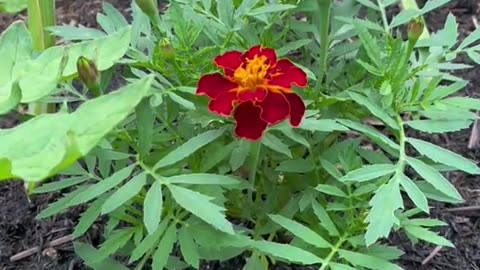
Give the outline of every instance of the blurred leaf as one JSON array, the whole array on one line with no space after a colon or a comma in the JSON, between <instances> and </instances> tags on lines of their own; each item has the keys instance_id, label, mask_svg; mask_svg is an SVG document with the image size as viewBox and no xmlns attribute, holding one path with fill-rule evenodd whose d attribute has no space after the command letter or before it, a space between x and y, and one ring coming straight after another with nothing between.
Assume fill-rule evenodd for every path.
<instances>
[{"instance_id":1,"label":"blurred leaf","mask_svg":"<svg viewBox=\"0 0 480 270\"><path fill-rule=\"evenodd\" d=\"M330 263L329 266L330 266L332 270L358 270L354 268L344 264L334 263Z\"/></svg>"},{"instance_id":2,"label":"blurred leaf","mask_svg":"<svg viewBox=\"0 0 480 270\"><path fill-rule=\"evenodd\" d=\"M187 189L179 186L169 185L168 187L171 192L173 197L177 203L188 211L195 215L206 222L218 229L229 234L235 234L231 223L226 219L224 214L222 213L225 209L211 202L214 199L198 192Z\"/></svg>"},{"instance_id":3,"label":"blurred leaf","mask_svg":"<svg viewBox=\"0 0 480 270\"><path fill-rule=\"evenodd\" d=\"M342 191L342 190L335 186L331 185L320 184L316 186L315 189L322 193L334 196L341 197L347 197L349 196Z\"/></svg>"},{"instance_id":4,"label":"blurred leaf","mask_svg":"<svg viewBox=\"0 0 480 270\"><path fill-rule=\"evenodd\" d=\"M373 115L379 118L385 123L392 128L397 130L399 129L398 125L392 117L383 109L376 104L372 102L366 97L357 93L351 92L349 92L350 97L351 96L352 100L361 105L366 107Z\"/></svg>"},{"instance_id":5,"label":"blurred leaf","mask_svg":"<svg viewBox=\"0 0 480 270\"><path fill-rule=\"evenodd\" d=\"M397 167L391 164L375 164L373 165L366 165L358 169L349 172L339 180L341 181L351 181L362 182L371 180L390 174L394 172Z\"/></svg>"},{"instance_id":6,"label":"blurred leaf","mask_svg":"<svg viewBox=\"0 0 480 270\"><path fill-rule=\"evenodd\" d=\"M468 128L473 122L472 120L413 120L405 122L405 124L417 130L429 133L441 133L457 131Z\"/></svg>"},{"instance_id":7,"label":"blurred leaf","mask_svg":"<svg viewBox=\"0 0 480 270\"><path fill-rule=\"evenodd\" d=\"M366 267L367 269L383 270L387 269L392 270L402 270L402 268L398 266L380 258L360 253L340 249L338 252L340 256L349 262L356 266Z\"/></svg>"},{"instance_id":8,"label":"blurred leaf","mask_svg":"<svg viewBox=\"0 0 480 270\"><path fill-rule=\"evenodd\" d=\"M153 234L150 234L145 237L140 244L135 247L131 253L129 263L131 263L138 260L139 259L157 244L161 237L164 232L169 224L169 219L164 219L157 228Z\"/></svg>"},{"instance_id":9,"label":"blurred leaf","mask_svg":"<svg viewBox=\"0 0 480 270\"><path fill-rule=\"evenodd\" d=\"M285 45L277 50L277 53L278 57L286 56L286 55L292 51L294 51L306 46L312 42L312 40L310 39L302 39L291 42L290 42Z\"/></svg>"},{"instance_id":10,"label":"blurred leaf","mask_svg":"<svg viewBox=\"0 0 480 270\"><path fill-rule=\"evenodd\" d=\"M298 6L287 4L269 4L254 9L248 12L247 15L255 17L266 14L273 13L275 13L294 9Z\"/></svg>"},{"instance_id":11,"label":"blurred leaf","mask_svg":"<svg viewBox=\"0 0 480 270\"><path fill-rule=\"evenodd\" d=\"M300 159L292 159L290 160L286 160L280 163L278 167L274 170L278 171L292 173L304 173L311 172L314 168L312 162L308 160Z\"/></svg>"},{"instance_id":12,"label":"blurred leaf","mask_svg":"<svg viewBox=\"0 0 480 270\"><path fill-rule=\"evenodd\" d=\"M417 159L411 158L407 158L408 163L422 178L431 184L439 191L443 193L448 196L458 200L462 200L461 196L456 189L445 177L432 167Z\"/></svg>"},{"instance_id":13,"label":"blurred leaf","mask_svg":"<svg viewBox=\"0 0 480 270\"><path fill-rule=\"evenodd\" d=\"M35 188L34 193L37 194L46 193L50 192L57 191L73 186L77 185L86 181L90 179L90 177L88 176L75 176L68 178L59 180L48 183L46 183L37 188Z\"/></svg>"},{"instance_id":14,"label":"blurred leaf","mask_svg":"<svg viewBox=\"0 0 480 270\"><path fill-rule=\"evenodd\" d=\"M263 145L264 145L273 150L277 152L285 155L291 158L293 158L289 146L284 143L278 138L272 134L270 133L266 133L262 139L261 141Z\"/></svg>"},{"instance_id":15,"label":"blurred leaf","mask_svg":"<svg viewBox=\"0 0 480 270\"><path fill-rule=\"evenodd\" d=\"M167 94L173 101L182 106L186 109L189 110L195 110L196 108L193 102L190 101L170 91L171 92L167 92Z\"/></svg>"},{"instance_id":16,"label":"blurred leaf","mask_svg":"<svg viewBox=\"0 0 480 270\"><path fill-rule=\"evenodd\" d=\"M237 185L241 183L238 180L230 176L214 174L200 173L193 174L189 174L177 175L165 178L165 181L171 184L179 184L200 185Z\"/></svg>"},{"instance_id":17,"label":"blurred leaf","mask_svg":"<svg viewBox=\"0 0 480 270\"><path fill-rule=\"evenodd\" d=\"M222 128L217 130L210 130L194 137L190 139L165 156L155 165L153 170L156 170L160 168L172 165L188 157L199 149L213 141L223 135L227 128Z\"/></svg>"},{"instance_id":18,"label":"blurred leaf","mask_svg":"<svg viewBox=\"0 0 480 270\"><path fill-rule=\"evenodd\" d=\"M75 227L73 234L74 238L77 238L81 236L88 231L88 230L100 215L101 211L101 207L108 197L106 196L102 196L96 200L92 203L90 205L88 209L82 213L80 218L76 226Z\"/></svg>"},{"instance_id":19,"label":"blurred leaf","mask_svg":"<svg viewBox=\"0 0 480 270\"><path fill-rule=\"evenodd\" d=\"M112 255L125 245L130 239L133 235L135 231L134 228L127 228L121 229L115 231L109 235L105 242L102 243L94 262L98 262Z\"/></svg>"},{"instance_id":20,"label":"blurred leaf","mask_svg":"<svg viewBox=\"0 0 480 270\"><path fill-rule=\"evenodd\" d=\"M101 38L107 35L103 32L94 28L88 28L80 25L79 27L68 25L58 25L56 26L52 26L46 28L49 32L65 40L88 40Z\"/></svg>"},{"instance_id":21,"label":"blurred leaf","mask_svg":"<svg viewBox=\"0 0 480 270\"><path fill-rule=\"evenodd\" d=\"M143 220L145 227L150 235L157 231L161 219L163 206L163 201L162 186L160 182L155 180L149 189L145 196L143 209L144 211Z\"/></svg>"},{"instance_id":22,"label":"blurred leaf","mask_svg":"<svg viewBox=\"0 0 480 270\"><path fill-rule=\"evenodd\" d=\"M377 11L380 11L379 7L375 4L373 3L369 0L356 0L356 1L369 8Z\"/></svg>"},{"instance_id":23,"label":"blurred leaf","mask_svg":"<svg viewBox=\"0 0 480 270\"><path fill-rule=\"evenodd\" d=\"M403 207L403 201L400 192L399 185L400 179L397 173L388 183L381 186L376 192L373 198L370 200L369 205L372 207L366 219L369 224L365 236L365 241L367 246L374 244L380 237L388 237L390 231L394 224L399 224L399 221L395 215L395 211Z\"/></svg>"},{"instance_id":24,"label":"blurred leaf","mask_svg":"<svg viewBox=\"0 0 480 270\"><path fill-rule=\"evenodd\" d=\"M99 251L92 246L91 245L78 242L74 242L74 249L76 254L84 261L86 265L96 270L104 270L108 269L123 270L130 270L124 266L120 263L110 258L106 258L99 262L96 263Z\"/></svg>"},{"instance_id":25,"label":"blurred leaf","mask_svg":"<svg viewBox=\"0 0 480 270\"><path fill-rule=\"evenodd\" d=\"M142 173L137 175L131 179L124 185L114 192L105 202L102 207L102 214L110 213L116 209L121 206L140 192L140 191L146 183L147 179L146 173Z\"/></svg>"},{"instance_id":26,"label":"blurred leaf","mask_svg":"<svg viewBox=\"0 0 480 270\"><path fill-rule=\"evenodd\" d=\"M245 162L248 155L250 151L250 145L247 141L241 140L237 148L235 148L232 152L229 163L233 172L239 169Z\"/></svg>"},{"instance_id":27,"label":"blurred leaf","mask_svg":"<svg viewBox=\"0 0 480 270\"><path fill-rule=\"evenodd\" d=\"M349 129L342 125L337 123L335 120L329 119L316 119L308 118L303 120L300 126L300 128L304 130L315 131L325 132L340 131L348 131Z\"/></svg>"},{"instance_id":28,"label":"blurred leaf","mask_svg":"<svg viewBox=\"0 0 480 270\"><path fill-rule=\"evenodd\" d=\"M53 203L50 203L47 208L43 210L38 214L36 218L39 219L43 219L57 214L61 212L69 207L69 203L79 194L86 190L89 186L81 186L71 192L63 195L64 196Z\"/></svg>"},{"instance_id":29,"label":"blurred leaf","mask_svg":"<svg viewBox=\"0 0 480 270\"><path fill-rule=\"evenodd\" d=\"M234 24L233 18L234 12L234 5L233 0L223 0L221 1L216 1L217 5L216 6L220 21L222 21L228 28L232 28Z\"/></svg>"},{"instance_id":30,"label":"blurred leaf","mask_svg":"<svg viewBox=\"0 0 480 270\"><path fill-rule=\"evenodd\" d=\"M407 142L408 142L421 154L427 157L436 162L451 166L458 169L471 174L480 174L480 168L472 161L467 159L462 156L443 148L428 142L422 140L411 138L407 138Z\"/></svg>"},{"instance_id":31,"label":"blurred leaf","mask_svg":"<svg viewBox=\"0 0 480 270\"><path fill-rule=\"evenodd\" d=\"M306 226L295 221L284 217L279 215L268 215L273 221L281 226L290 232L295 236L308 243L319 248L328 248L332 245L315 232Z\"/></svg>"},{"instance_id":32,"label":"blurred leaf","mask_svg":"<svg viewBox=\"0 0 480 270\"><path fill-rule=\"evenodd\" d=\"M253 244L253 248L259 251L273 256L279 258L286 260L289 262L298 263L305 265L316 264L322 262L322 259L311 253L302 249L290 245L264 241L257 241Z\"/></svg>"}]
</instances>

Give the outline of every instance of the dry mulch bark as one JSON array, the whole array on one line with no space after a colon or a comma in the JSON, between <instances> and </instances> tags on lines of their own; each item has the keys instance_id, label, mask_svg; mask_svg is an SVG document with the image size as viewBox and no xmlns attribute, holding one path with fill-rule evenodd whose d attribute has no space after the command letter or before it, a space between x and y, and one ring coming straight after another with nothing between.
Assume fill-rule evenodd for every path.
<instances>
[{"instance_id":1,"label":"dry mulch bark","mask_svg":"<svg viewBox=\"0 0 480 270\"><path fill-rule=\"evenodd\" d=\"M42 247L50 241L70 234L81 213L81 208L72 209L61 215L44 220L35 219L36 215L51 202L58 198L58 194L52 194L33 196L31 201L27 198L22 182L8 182L0 183L0 270L46 269L59 270L79 270L88 269L74 253L72 244L68 243L48 249L13 263L9 261L10 256L36 246ZM424 265L421 263L434 251L435 246L423 243L412 246L406 237L400 234L392 234L388 242L401 247L406 253L399 262L407 270L447 270L451 269L468 270L480 269L480 209L465 211L449 211L449 209L459 206L440 203L435 203L431 212L433 216L447 222L449 226L441 230L441 234L452 240L457 249L443 248ZM480 20L480 2L472 0L458 0L445 7L428 15L427 19L429 28L434 31L442 28L449 11L455 15L459 24L459 32L462 39L474 30ZM57 0L58 24L82 25L92 27L96 27L96 15L101 9L101 0L76 1L72 0ZM480 150L467 149L471 130L462 131L440 136L415 135L443 146L472 159L480 161ZM464 206L480 206L480 178L451 172L448 176L465 198ZM458 72L457 75L470 80L470 84L462 94L480 98L480 66L471 69ZM230 270L241 269L244 261L241 257L222 263L215 262L202 265L203 270ZM99 227L95 227L82 240L97 245L101 240ZM14 17L0 13L0 31L4 30L13 20L26 18L21 14ZM110 0L111 3L125 14L129 13L129 1L121 0ZM17 123L16 118L0 119L0 128L10 128ZM313 268L296 268L285 265L278 265L277 270L304 270Z\"/></svg>"}]
</instances>

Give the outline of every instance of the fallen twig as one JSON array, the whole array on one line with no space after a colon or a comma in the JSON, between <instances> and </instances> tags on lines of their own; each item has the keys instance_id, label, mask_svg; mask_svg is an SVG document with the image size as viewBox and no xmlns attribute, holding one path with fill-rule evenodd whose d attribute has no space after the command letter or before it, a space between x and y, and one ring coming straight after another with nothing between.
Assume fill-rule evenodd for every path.
<instances>
[{"instance_id":1,"label":"fallen twig","mask_svg":"<svg viewBox=\"0 0 480 270\"><path fill-rule=\"evenodd\" d=\"M434 256L438 254L438 252L443 248L440 246L438 246L433 249L433 251L420 263L423 265L427 264Z\"/></svg>"},{"instance_id":2,"label":"fallen twig","mask_svg":"<svg viewBox=\"0 0 480 270\"><path fill-rule=\"evenodd\" d=\"M10 257L10 262L13 262L21 260L41 251L41 247L40 246L36 246L34 247L16 254ZM64 244L73 240L73 236L71 233L70 235L64 236L57 239L51 241L45 245L45 249L50 248Z\"/></svg>"},{"instance_id":3,"label":"fallen twig","mask_svg":"<svg viewBox=\"0 0 480 270\"><path fill-rule=\"evenodd\" d=\"M466 206L453 208L449 208L445 209L445 211L450 212L458 212L471 211L475 211L480 210L480 205L476 205L472 206Z\"/></svg>"}]
</instances>

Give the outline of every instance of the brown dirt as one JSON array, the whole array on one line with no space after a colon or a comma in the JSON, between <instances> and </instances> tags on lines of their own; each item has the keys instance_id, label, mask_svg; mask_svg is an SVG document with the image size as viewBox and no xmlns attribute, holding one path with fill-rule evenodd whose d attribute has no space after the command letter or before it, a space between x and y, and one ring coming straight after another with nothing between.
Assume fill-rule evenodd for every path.
<instances>
[{"instance_id":1,"label":"brown dirt","mask_svg":"<svg viewBox=\"0 0 480 270\"><path fill-rule=\"evenodd\" d=\"M53 254L38 253L15 263L9 262L8 257L35 246L42 246L52 240L70 234L79 217L80 209L73 209L61 215L44 220L36 220L35 216L51 202L57 198L58 194L35 196L29 202L21 182L6 182L0 184L0 243L0 270L34 270L38 269L67 270L79 270L88 269L74 253L71 242L55 248ZM400 246L406 253L399 262L407 270L447 270L451 269L468 270L480 270L480 210L473 211L447 212L449 208L458 207L452 205L436 203L431 215L447 222L449 226L441 231L441 234L452 240L457 249L442 249L425 265L420 264L434 250L434 246L423 243L412 246L404 235L393 234L388 242ZM480 2L475 0L458 0L438 11L431 13L427 18L429 29L434 30L442 28L447 15L450 11L456 16L462 39L474 30L476 22L480 20ZM101 6L101 0L76 1L72 0L57 0L58 24L96 26L95 17ZM443 136L422 136L427 139L477 161L480 161L480 150L471 150L467 148L470 130L465 130ZM480 178L454 173L447 176L461 192L465 199L464 206L480 206ZM480 98L480 66L456 74L471 81L467 88L462 94ZM227 270L241 269L244 260L238 258L227 262L202 265L202 269L219 270ZM13 19L26 19L22 14L14 17L0 13L0 31L4 30ZM129 13L129 1L121 0L110 0L109 2L127 14ZM98 229L94 229L86 236L85 241L95 244L99 242ZM15 120L1 119L0 128L15 125ZM282 264L278 269L287 270L294 268Z\"/></svg>"}]
</instances>

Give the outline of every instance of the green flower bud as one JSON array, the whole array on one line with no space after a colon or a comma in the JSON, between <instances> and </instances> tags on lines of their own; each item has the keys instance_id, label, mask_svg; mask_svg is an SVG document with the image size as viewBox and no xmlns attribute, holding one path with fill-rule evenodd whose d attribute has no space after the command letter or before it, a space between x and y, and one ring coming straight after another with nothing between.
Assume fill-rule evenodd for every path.
<instances>
[{"instance_id":1,"label":"green flower bud","mask_svg":"<svg viewBox=\"0 0 480 270\"><path fill-rule=\"evenodd\" d=\"M158 53L163 59L167 60L171 60L175 58L175 49L167 38L162 38L164 39L161 39L157 47Z\"/></svg>"},{"instance_id":2,"label":"green flower bud","mask_svg":"<svg viewBox=\"0 0 480 270\"><path fill-rule=\"evenodd\" d=\"M151 21L158 25L159 21L159 13L157 0L135 0L136 3L142 11L144 13L149 17Z\"/></svg>"},{"instance_id":3,"label":"green flower bud","mask_svg":"<svg viewBox=\"0 0 480 270\"><path fill-rule=\"evenodd\" d=\"M79 79L84 83L87 88L93 92L96 96L100 96L99 87L99 73L98 69L96 65L93 61L82 56L80 56L77 61L77 70Z\"/></svg>"},{"instance_id":4,"label":"green flower bud","mask_svg":"<svg viewBox=\"0 0 480 270\"><path fill-rule=\"evenodd\" d=\"M414 42L418 41L424 30L425 25L423 19L420 17L418 17L410 22L408 26L408 39L413 42Z\"/></svg>"}]
</instances>

